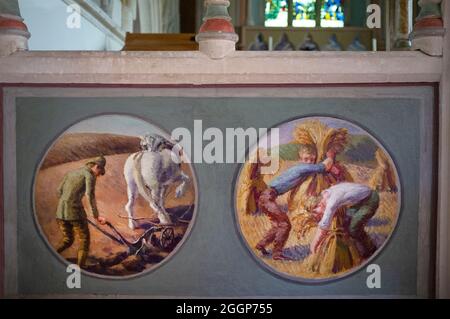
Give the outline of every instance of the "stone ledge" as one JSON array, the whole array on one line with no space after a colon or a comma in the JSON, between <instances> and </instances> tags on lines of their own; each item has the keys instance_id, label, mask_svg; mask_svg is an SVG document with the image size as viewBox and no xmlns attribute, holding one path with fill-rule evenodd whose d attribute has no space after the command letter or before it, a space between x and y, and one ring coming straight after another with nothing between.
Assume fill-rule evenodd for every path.
<instances>
[{"instance_id":1,"label":"stone ledge","mask_svg":"<svg viewBox=\"0 0 450 319\"><path fill-rule=\"evenodd\" d=\"M212 60L202 53L197 51L160 52L35 52L17 52L7 57L0 58L0 83L28 83L131 84L170 84L174 85L189 84L195 85L214 84L276 84L280 83L311 84L340 83L432 82L439 82L442 74L442 57L431 57L419 52L260 52L238 51L220 60Z\"/></svg>"}]
</instances>

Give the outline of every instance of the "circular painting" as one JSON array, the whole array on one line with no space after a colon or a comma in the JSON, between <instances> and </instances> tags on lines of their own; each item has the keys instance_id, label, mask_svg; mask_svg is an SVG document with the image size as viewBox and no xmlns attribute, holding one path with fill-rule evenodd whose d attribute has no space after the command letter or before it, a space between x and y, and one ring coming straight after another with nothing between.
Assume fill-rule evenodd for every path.
<instances>
[{"instance_id":1,"label":"circular painting","mask_svg":"<svg viewBox=\"0 0 450 319\"><path fill-rule=\"evenodd\" d=\"M268 269L284 277L307 283L322 282L344 277L360 269L382 249L395 229L400 209L400 183L396 167L391 157L378 141L365 130L347 121L329 117L307 117L285 123L270 131L249 153L249 158L241 168L235 188L235 209L239 231L252 254Z\"/></svg>"},{"instance_id":2,"label":"circular painting","mask_svg":"<svg viewBox=\"0 0 450 319\"><path fill-rule=\"evenodd\" d=\"M67 129L49 148L41 162L35 177L34 194L35 220L43 236L52 250L68 263L77 264L89 274L117 277L131 276L153 269L169 258L183 242L190 230L194 219L197 199L196 182L192 167L184 159L184 155L167 134L157 127L139 118L123 115L103 115L84 120Z\"/></svg>"}]
</instances>

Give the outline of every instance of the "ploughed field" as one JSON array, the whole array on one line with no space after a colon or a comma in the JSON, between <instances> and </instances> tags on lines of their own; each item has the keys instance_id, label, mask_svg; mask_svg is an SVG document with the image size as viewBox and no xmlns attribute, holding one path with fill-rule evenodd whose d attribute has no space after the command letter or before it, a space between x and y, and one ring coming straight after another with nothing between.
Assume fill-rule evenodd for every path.
<instances>
[{"instance_id":1,"label":"ploughed field","mask_svg":"<svg viewBox=\"0 0 450 319\"><path fill-rule=\"evenodd\" d=\"M87 159L102 154L107 154L106 174L97 179L96 188L96 197L99 212L129 241L134 241L149 228L158 222L157 216L145 200L140 195L135 204L135 218L144 218L138 221L139 228L132 230L128 228L128 219L124 218L126 212L124 207L127 202L127 188L123 173L123 167L128 156L133 152L139 150L139 142L137 138L104 134L78 134L70 134L70 139L65 140L67 144L61 143L64 137L57 142L47 156L45 168L41 168L36 177L35 188L35 214L42 233L51 247L56 248L62 237L55 216L58 202L57 189L64 175L68 172L84 165ZM176 184L170 187L166 197L166 209L173 216L173 220L182 215L184 223L179 223L174 228L175 245L170 249L164 250L155 247L146 253L146 258L127 254L127 247L116 242L91 225L89 226L91 237L90 251L87 263L87 271L104 275L121 276L135 274L151 268L167 257L184 235L187 229L194 210L195 194L193 183L189 183L185 196L176 200L175 193ZM79 239L75 238L74 244L60 255L70 262L76 262ZM183 171L193 179L190 169L186 164L182 164ZM114 235L110 227L99 225L101 229ZM88 217L93 220L89 210L87 210ZM93 146L99 144L98 152ZM118 154L111 154L111 149Z\"/></svg>"}]
</instances>

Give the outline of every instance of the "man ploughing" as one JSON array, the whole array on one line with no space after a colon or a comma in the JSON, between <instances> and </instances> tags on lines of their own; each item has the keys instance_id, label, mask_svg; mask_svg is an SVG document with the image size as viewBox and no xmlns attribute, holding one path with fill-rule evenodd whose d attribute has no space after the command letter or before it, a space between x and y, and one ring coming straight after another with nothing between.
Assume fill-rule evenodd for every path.
<instances>
[{"instance_id":1,"label":"man ploughing","mask_svg":"<svg viewBox=\"0 0 450 319\"><path fill-rule=\"evenodd\" d=\"M79 240L79 246L77 258L77 264L81 267L85 266L86 260L88 256L90 243L90 234L88 226L88 218L82 202L83 197L86 195L89 208L94 218L102 225L106 223L106 219L98 214L95 192L96 179L105 174L106 159L102 156L89 160L83 167L67 173L64 177L58 189L58 194L59 200L56 215L56 219L63 236L62 240L56 251L60 253L72 246L76 235Z\"/></svg>"}]
</instances>

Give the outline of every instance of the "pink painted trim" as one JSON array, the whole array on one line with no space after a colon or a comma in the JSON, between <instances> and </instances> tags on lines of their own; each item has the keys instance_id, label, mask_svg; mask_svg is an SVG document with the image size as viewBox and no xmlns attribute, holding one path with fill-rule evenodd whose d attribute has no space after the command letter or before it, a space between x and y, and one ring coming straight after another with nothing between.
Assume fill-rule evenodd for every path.
<instances>
[{"instance_id":1,"label":"pink painted trim","mask_svg":"<svg viewBox=\"0 0 450 319\"><path fill-rule=\"evenodd\" d=\"M212 18L214 19L210 19L206 20L200 28L199 32L201 33L206 32L220 32L231 33L235 33L235 30L233 24L229 21L222 19Z\"/></svg>"},{"instance_id":2,"label":"pink painted trim","mask_svg":"<svg viewBox=\"0 0 450 319\"><path fill-rule=\"evenodd\" d=\"M415 23L414 28L415 30L427 28L442 28L443 26L443 20L440 18L427 18L420 20Z\"/></svg>"},{"instance_id":3,"label":"pink painted trim","mask_svg":"<svg viewBox=\"0 0 450 319\"><path fill-rule=\"evenodd\" d=\"M25 31L28 31L27 26L21 21L13 19L3 18L5 17L0 17L0 29L17 29Z\"/></svg>"},{"instance_id":4,"label":"pink painted trim","mask_svg":"<svg viewBox=\"0 0 450 319\"><path fill-rule=\"evenodd\" d=\"M2 145L0 160L0 168L1 166L0 175L0 298L3 298L5 294L4 288L5 266L5 253L4 246L5 242L4 237L4 229L5 225L4 216L4 190L3 186L4 166L4 151ZM0 86L0 137L3 146L3 116L4 112L3 99L3 87Z\"/></svg>"}]
</instances>

